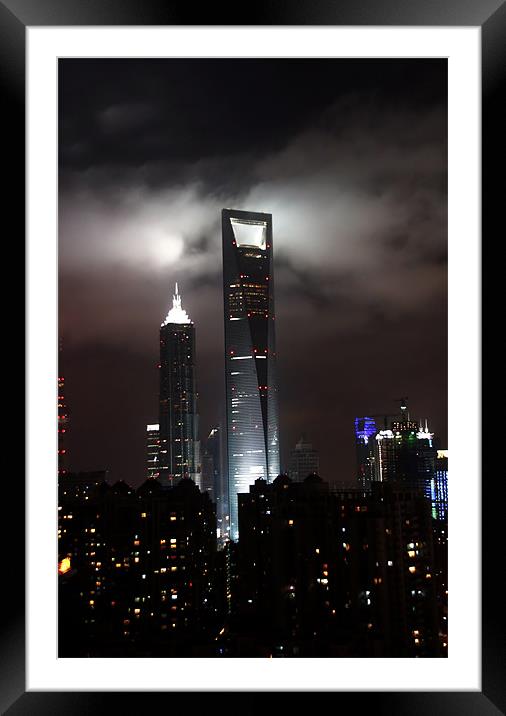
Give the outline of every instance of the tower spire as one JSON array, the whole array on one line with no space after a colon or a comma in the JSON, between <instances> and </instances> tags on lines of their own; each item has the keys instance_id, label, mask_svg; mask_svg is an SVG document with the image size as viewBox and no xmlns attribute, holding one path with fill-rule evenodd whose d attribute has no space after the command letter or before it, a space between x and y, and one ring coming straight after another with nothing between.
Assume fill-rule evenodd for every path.
<instances>
[{"instance_id":1,"label":"tower spire","mask_svg":"<svg viewBox=\"0 0 506 716\"><path fill-rule=\"evenodd\" d=\"M179 294L177 281L175 284L175 292L173 295L173 309L177 310L181 310L181 297Z\"/></svg>"},{"instance_id":2,"label":"tower spire","mask_svg":"<svg viewBox=\"0 0 506 716\"><path fill-rule=\"evenodd\" d=\"M186 311L182 308L181 303L182 299L178 289L178 285L176 281L175 286L175 291L173 295L173 304L164 321L161 325L163 326L169 323L182 324L189 324L191 321Z\"/></svg>"}]
</instances>

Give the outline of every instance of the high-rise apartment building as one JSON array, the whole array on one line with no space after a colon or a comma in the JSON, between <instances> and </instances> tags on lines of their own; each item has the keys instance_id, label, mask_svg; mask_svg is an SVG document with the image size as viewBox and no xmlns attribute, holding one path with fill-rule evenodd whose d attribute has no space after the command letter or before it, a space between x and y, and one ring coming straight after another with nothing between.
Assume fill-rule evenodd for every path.
<instances>
[{"instance_id":1,"label":"high-rise apartment building","mask_svg":"<svg viewBox=\"0 0 506 716\"><path fill-rule=\"evenodd\" d=\"M66 474L59 483L58 538L58 558L61 570L72 571L72 579L60 580L59 598L60 616L60 656L170 656L193 655L192 647L206 641L213 641L224 617L219 612L219 576L216 563L216 520L213 506L207 494L201 493L191 479L179 480L172 488L163 488L157 480L147 480L136 490L122 481L109 485L106 472Z\"/></svg>"},{"instance_id":2,"label":"high-rise apartment building","mask_svg":"<svg viewBox=\"0 0 506 716\"><path fill-rule=\"evenodd\" d=\"M197 399L195 373L195 327L181 304L181 298L176 284L172 307L160 328L160 379L159 412L160 448L159 460L161 484L172 484L180 478L190 478L197 481L197 436L198 430Z\"/></svg>"},{"instance_id":3,"label":"high-rise apartment building","mask_svg":"<svg viewBox=\"0 0 506 716\"><path fill-rule=\"evenodd\" d=\"M436 594L434 540L429 503L420 493L399 482L373 483L371 491L359 489L334 489L316 475L308 476L301 484L282 474L271 485L258 479L248 493L239 495L240 536L237 561L238 577L233 588L233 601L237 619L249 633L252 644L268 646L274 656L325 656L436 657L445 655L445 644L439 637L440 611ZM244 655L259 655L251 650Z\"/></svg>"},{"instance_id":4,"label":"high-rise apartment building","mask_svg":"<svg viewBox=\"0 0 506 716\"><path fill-rule=\"evenodd\" d=\"M262 478L269 482L279 474L279 436L277 394L273 262L272 218L270 214L224 209L222 215L225 344L227 439L227 460L230 507L231 539L238 539L238 494L246 492L256 479Z\"/></svg>"}]
</instances>

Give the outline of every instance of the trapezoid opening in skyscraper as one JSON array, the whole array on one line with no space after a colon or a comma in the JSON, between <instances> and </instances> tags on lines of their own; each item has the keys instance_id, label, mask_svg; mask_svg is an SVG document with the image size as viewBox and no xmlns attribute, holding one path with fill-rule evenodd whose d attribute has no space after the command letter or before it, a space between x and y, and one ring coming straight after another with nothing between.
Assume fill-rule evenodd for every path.
<instances>
[{"instance_id":1,"label":"trapezoid opening in skyscraper","mask_svg":"<svg viewBox=\"0 0 506 716\"><path fill-rule=\"evenodd\" d=\"M238 539L238 493L247 492L256 479L262 478L270 483L280 472L277 386L273 266L272 219L270 214L227 209L222 210L223 266L225 342L225 370L227 430L227 463L229 487L231 539Z\"/></svg>"}]
</instances>

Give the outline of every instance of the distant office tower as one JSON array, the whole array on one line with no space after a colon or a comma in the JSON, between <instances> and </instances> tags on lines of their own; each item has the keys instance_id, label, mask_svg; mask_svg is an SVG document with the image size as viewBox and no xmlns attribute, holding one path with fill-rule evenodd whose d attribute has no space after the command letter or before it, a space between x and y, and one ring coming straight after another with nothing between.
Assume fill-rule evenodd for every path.
<instances>
[{"instance_id":1,"label":"distant office tower","mask_svg":"<svg viewBox=\"0 0 506 716\"><path fill-rule=\"evenodd\" d=\"M195 326L181 305L181 297L176 283L173 305L160 329L160 387L159 402L160 458L160 478L163 484L171 484L180 478L190 478L197 481L197 462L196 458L198 422L195 371Z\"/></svg>"},{"instance_id":2,"label":"distant office tower","mask_svg":"<svg viewBox=\"0 0 506 716\"><path fill-rule=\"evenodd\" d=\"M226 384L227 450L231 535L234 540L238 538L238 509L237 494L246 492L256 479L261 478L271 481L279 474L279 442L274 315L272 218L269 214L223 209L222 215Z\"/></svg>"},{"instance_id":3,"label":"distant office tower","mask_svg":"<svg viewBox=\"0 0 506 716\"><path fill-rule=\"evenodd\" d=\"M293 480L299 482L304 480L309 474L319 474L319 455L317 450L302 436L296 444L295 448L291 453L289 471L289 477Z\"/></svg>"},{"instance_id":4,"label":"distant office tower","mask_svg":"<svg viewBox=\"0 0 506 716\"><path fill-rule=\"evenodd\" d=\"M230 518L228 502L228 482L223 457L223 432L220 424L212 428L207 437L206 450L208 456L212 464L212 498L216 505L217 534L220 544L225 543L230 537Z\"/></svg>"},{"instance_id":5,"label":"distant office tower","mask_svg":"<svg viewBox=\"0 0 506 716\"><path fill-rule=\"evenodd\" d=\"M431 495L433 507L433 518L443 521L447 520L448 502L448 450L437 450L437 456L435 462L435 470L434 477L431 488Z\"/></svg>"},{"instance_id":6,"label":"distant office tower","mask_svg":"<svg viewBox=\"0 0 506 716\"><path fill-rule=\"evenodd\" d=\"M393 480L405 482L411 487L421 489L427 498L431 500L431 483L434 477L436 451L433 445L433 433L429 432L427 427L421 428L418 422L409 420L394 422L390 430L379 431L375 439L375 460L376 480L381 481Z\"/></svg>"},{"instance_id":7,"label":"distant office tower","mask_svg":"<svg viewBox=\"0 0 506 716\"><path fill-rule=\"evenodd\" d=\"M201 465L200 488L202 492L207 492L211 500L215 502L214 491L214 462L213 457L204 446L201 456Z\"/></svg>"},{"instance_id":8,"label":"distant office tower","mask_svg":"<svg viewBox=\"0 0 506 716\"><path fill-rule=\"evenodd\" d=\"M160 437L159 424L148 424L146 428L147 454L147 478L159 478Z\"/></svg>"},{"instance_id":9,"label":"distant office tower","mask_svg":"<svg viewBox=\"0 0 506 716\"><path fill-rule=\"evenodd\" d=\"M372 417L357 417L355 420L355 437L358 472L358 482L360 486L366 489L369 487L374 479L374 437L377 431L376 420Z\"/></svg>"},{"instance_id":10,"label":"distant office tower","mask_svg":"<svg viewBox=\"0 0 506 716\"><path fill-rule=\"evenodd\" d=\"M393 480L404 482L412 488L416 488L422 490L427 499L432 500L432 493L431 486L434 478L436 451L433 442L434 434L429 431L427 423L422 427L421 422L415 421L410 418L405 400L401 410L400 418L391 422L389 429L379 430L374 439L374 460L375 480L383 482Z\"/></svg>"},{"instance_id":11,"label":"distant office tower","mask_svg":"<svg viewBox=\"0 0 506 716\"><path fill-rule=\"evenodd\" d=\"M69 423L69 417L65 399L65 378L63 374L64 371L62 359L62 346L60 339L59 346L58 385L58 452L58 476L66 474L68 470L68 440L67 442Z\"/></svg>"}]
</instances>

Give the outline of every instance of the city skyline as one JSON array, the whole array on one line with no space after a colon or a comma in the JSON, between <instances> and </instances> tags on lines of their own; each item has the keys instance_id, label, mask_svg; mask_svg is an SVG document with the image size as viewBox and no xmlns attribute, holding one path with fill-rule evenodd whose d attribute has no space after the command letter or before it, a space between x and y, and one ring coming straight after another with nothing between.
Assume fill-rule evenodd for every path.
<instances>
[{"instance_id":1,"label":"city skyline","mask_svg":"<svg viewBox=\"0 0 506 716\"><path fill-rule=\"evenodd\" d=\"M281 449L282 466L287 469L290 452L303 432L319 452L322 477L330 481L355 481L354 419L358 415L394 412L395 396L407 394L421 415L431 416L431 427L446 444L446 61L213 61L127 61L72 61L60 61L60 325L66 360L65 391L70 413L69 454L74 470L110 469L114 477L138 486L145 476L145 425L157 422L157 330L173 285L177 280L199 332L197 355L201 436L222 419L224 389L220 214L223 205L274 215ZM249 79L252 93L262 85L262 102L241 106L239 77ZM205 101L207 124L194 147L195 124ZM228 89L218 91L213 103L206 91L206 80L215 88L219 77ZM74 88L84 88L88 124L77 111L84 98ZM170 107L164 91L157 105L153 96L170 83ZM297 81L302 72L311 79L311 93ZM121 430L113 420L119 405L123 419ZM340 465L334 465L335 443L339 445ZM160 121L168 121L169 130L160 131ZM269 119L262 113L264 105L271 108ZM100 87L92 81L100 73Z\"/></svg>"}]
</instances>

